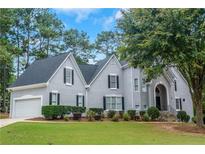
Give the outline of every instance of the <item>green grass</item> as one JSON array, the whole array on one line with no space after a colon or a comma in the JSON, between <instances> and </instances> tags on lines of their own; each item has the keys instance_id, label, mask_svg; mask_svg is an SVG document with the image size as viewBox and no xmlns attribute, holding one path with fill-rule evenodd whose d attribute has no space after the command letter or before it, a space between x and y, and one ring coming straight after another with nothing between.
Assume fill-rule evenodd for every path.
<instances>
[{"instance_id":1,"label":"green grass","mask_svg":"<svg viewBox=\"0 0 205 154\"><path fill-rule=\"evenodd\" d=\"M133 122L121 122L117 123L111 122L102 122L80 123L60 123L56 124L52 123L28 123L20 122L22 123L17 123L4 127L0 129L0 144L205 144L205 136L194 136L190 134L177 133L168 131L150 124L146 124Z\"/></svg>"}]
</instances>

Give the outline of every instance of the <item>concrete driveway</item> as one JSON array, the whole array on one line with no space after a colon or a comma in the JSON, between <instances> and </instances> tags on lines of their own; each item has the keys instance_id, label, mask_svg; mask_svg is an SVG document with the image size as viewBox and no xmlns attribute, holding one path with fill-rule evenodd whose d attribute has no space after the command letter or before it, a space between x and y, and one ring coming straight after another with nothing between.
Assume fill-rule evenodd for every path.
<instances>
[{"instance_id":1,"label":"concrete driveway","mask_svg":"<svg viewBox=\"0 0 205 154\"><path fill-rule=\"evenodd\" d=\"M8 125L18 122L24 121L25 119L20 118L22 119L18 118L18 119L13 118L15 119L0 119L0 128L1 128Z\"/></svg>"}]
</instances>

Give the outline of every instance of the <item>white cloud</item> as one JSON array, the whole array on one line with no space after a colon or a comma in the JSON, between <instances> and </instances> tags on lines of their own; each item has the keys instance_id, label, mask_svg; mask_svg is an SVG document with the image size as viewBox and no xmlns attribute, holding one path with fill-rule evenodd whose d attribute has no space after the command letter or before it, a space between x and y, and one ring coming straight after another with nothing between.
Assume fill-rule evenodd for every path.
<instances>
[{"instance_id":1,"label":"white cloud","mask_svg":"<svg viewBox=\"0 0 205 154\"><path fill-rule=\"evenodd\" d=\"M122 18L122 14L121 10L118 10L115 15L115 19L117 20L121 18Z\"/></svg>"},{"instance_id":2,"label":"white cloud","mask_svg":"<svg viewBox=\"0 0 205 154\"><path fill-rule=\"evenodd\" d=\"M113 16L108 16L110 17L105 18L103 22L103 29L106 30L106 31L111 29L113 25L114 21L115 20Z\"/></svg>"},{"instance_id":3,"label":"white cloud","mask_svg":"<svg viewBox=\"0 0 205 154\"><path fill-rule=\"evenodd\" d=\"M79 23L84 20L88 19L88 17L92 14L96 13L97 11L97 9L71 9L62 8L58 9L54 9L58 12L60 12L65 14L69 16L74 16L76 17L75 21Z\"/></svg>"}]
</instances>

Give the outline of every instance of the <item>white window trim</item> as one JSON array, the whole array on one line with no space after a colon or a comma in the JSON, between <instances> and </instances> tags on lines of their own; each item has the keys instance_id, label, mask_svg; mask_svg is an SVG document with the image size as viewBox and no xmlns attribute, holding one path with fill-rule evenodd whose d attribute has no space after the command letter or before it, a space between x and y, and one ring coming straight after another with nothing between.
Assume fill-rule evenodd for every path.
<instances>
[{"instance_id":1,"label":"white window trim","mask_svg":"<svg viewBox=\"0 0 205 154\"><path fill-rule=\"evenodd\" d=\"M72 85L72 79L73 81L72 76L72 72L71 75L71 83L67 82L66 81L65 85L70 86ZM72 71L75 70L73 68L69 66L67 66L63 67Z\"/></svg>"},{"instance_id":2,"label":"white window trim","mask_svg":"<svg viewBox=\"0 0 205 154\"><path fill-rule=\"evenodd\" d=\"M143 85L143 82L144 78L141 79L142 83L141 81L142 85L141 83L141 91L143 92L147 92L147 86L146 81ZM145 90L142 89L146 88L145 89Z\"/></svg>"},{"instance_id":3,"label":"white window trim","mask_svg":"<svg viewBox=\"0 0 205 154\"><path fill-rule=\"evenodd\" d=\"M51 96L51 105L55 105L59 104L58 103L58 94L60 94L56 91L51 91L52 95ZM56 103L54 104L53 103L53 94L56 94Z\"/></svg>"},{"instance_id":4,"label":"white window trim","mask_svg":"<svg viewBox=\"0 0 205 154\"><path fill-rule=\"evenodd\" d=\"M110 78L112 77L110 76L115 76L116 80L115 84L116 83L115 87L116 86L115 88L110 88L108 89L115 90L117 89L117 76L119 75L115 74L109 74ZM110 87L111 85L111 79L110 81Z\"/></svg>"},{"instance_id":5,"label":"white window trim","mask_svg":"<svg viewBox=\"0 0 205 154\"><path fill-rule=\"evenodd\" d=\"M139 84L140 86L139 78L137 77L135 78L134 79L134 92L139 92L140 87ZM135 79L139 80L138 81L138 88L139 89L135 90Z\"/></svg>"},{"instance_id":6,"label":"white window trim","mask_svg":"<svg viewBox=\"0 0 205 154\"><path fill-rule=\"evenodd\" d=\"M176 106L176 99L182 99L179 97L175 97L175 108ZM182 109L177 109L176 107L176 111L182 111ZM182 105L182 100L181 102L181 107Z\"/></svg>"},{"instance_id":7,"label":"white window trim","mask_svg":"<svg viewBox=\"0 0 205 154\"><path fill-rule=\"evenodd\" d=\"M121 103L122 103L122 97L124 96L120 95L105 95L106 99L108 98L106 97L110 97L121 98ZM115 109L106 109L106 111L112 110L117 111L122 111L122 109L117 109L117 103L115 103ZM107 102L106 103L107 105ZM121 104L121 105L122 105L122 104Z\"/></svg>"}]
</instances>

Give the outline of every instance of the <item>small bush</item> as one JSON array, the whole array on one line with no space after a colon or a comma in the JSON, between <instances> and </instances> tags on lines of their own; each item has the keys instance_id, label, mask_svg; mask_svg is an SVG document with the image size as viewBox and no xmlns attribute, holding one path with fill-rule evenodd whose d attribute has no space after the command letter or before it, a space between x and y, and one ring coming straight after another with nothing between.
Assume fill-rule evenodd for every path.
<instances>
[{"instance_id":1,"label":"small bush","mask_svg":"<svg viewBox=\"0 0 205 154\"><path fill-rule=\"evenodd\" d=\"M149 121L149 118L148 114L144 114L142 120L145 121Z\"/></svg>"},{"instance_id":2,"label":"small bush","mask_svg":"<svg viewBox=\"0 0 205 154\"><path fill-rule=\"evenodd\" d=\"M91 110L88 110L86 114L87 115L88 121L93 121L94 120L95 112Z\"/></svg>"},{"instance_id":3,"label":"small bush","mask_svg":"<svg viewBox=\"0 0 205 154\"><path fill-rule=\"evenodd\" d=\"M89 110L94 112L99 115L101 115L102 114L104 110L101 108L89 108Z\"/></svg>"},{"instance_id":4,"label":"small bush","mask_svg":"<svg viewBox=\"0 0 205 154\"><path fill-rule=\"evenodd\" d=\"M196 123L196 116L192 117L192 122L195 123Z\"/></svg>"},{"instance_id":5,"label":"small bush","mask_svg":"<svg viewBox=\"0 0 205 154\"><path fill-rule=\"evenodd\" d=\"M185 122L187 119L187 115L186 111L179 111L177 114L177 119L182 122Z\"/></svg>"},{"instance_id":6,"label":"small bush","mask_svg":"<svg viewBox=\"0 0 205 154\"><path fill-rule=\"evenodd\" d=\"M96 114L94 117L94 119L98 121L101 120L102 120L102 114L100 115Z\"/></svg>"},{"instance_id":7,"label":"small bush","mask_svg":"<svg viewBox=\"0 0 205 154\"><path fill-rule=\"evenodd\" d=\"M72 106L71 108L71 112L74 113L85 113L86 109L85 107Z\"/></svg>"},{"instance_id":8,"label":"small bush","mask_svg":"<svg viewBox=\"0 0 205 154\"><path fill-rule=\"evenodd\" d=\"M184 122L188 123L190 120L190 116L188 115L187 114Z\"/></svg>"},{"instance_id":9,"label":"small bush","mask_svg":"<svg viewBox=\"0 0 205 154\"><path fill-rule=\"evenodd\" d=\"M130 117L128 113L124 113L123 116L123 120L125 121L129 121L130 119Z\"/></svg>"},{"instance_id":10,"label":"small bush","mask_svg":"<svg viewBox=\"0 0 205 154\"><path fill-rule=\"evenodd\" d=\"M112 121L117 122L119 121L120 115L117 113L116 112L112 118Z\"/></svg>"},{"instance_id":11,"label":"small bush","mask_svg":"<svg viewBox=\"0 0 205 154\"><path fill-rule=\"evenodd\" d=\"M73 114L73 120L81 120L82 114L83 113L75 112Z\"/></svg>"},{"instance_id":12,"label":"small bush","mask_svg":"<svg viewBox=\"0 0 205 154\"><path fill-rule=\"evenodd\" d=\"M121 120L123 117L124 111L120 111L117 113L119 113Z\"/></svg>"},{"instance_id":13,"label":"small bush","mask_svg":"<svg viewBox=\"0 0 205 154\"><path fill-rule=\"evenodd\" d=\"M154 120L158 118L159 118L160 114L159 109L155 107L149 107L147 111L148 116L152 119L150 120Z\"/></svg>"},{"instance_id":14,"label":"small bush","mask_svg":"<svg viewBox=\"0 0 205 154\"><path fill-rule=\"evenodd\" d=\"M136 110L128 110L127 112L129 115L132 121L133 120L135 119L136 111Z\"/></svg>"},{"instance_id":15,"label":"small bush","mask_svg":"<svg viewBox=\"0 0 205 154\"><path fill-rule=\"evenodd\" d=\"M142 116L147 112L145 111L140 111L139 114L140 112L140 117L144 117Z\"/></svg>"},{"instance_id":16,"label":"small bush","mask_svg":"<svg viewBox=\"0 0 205 154\"><path fill-rule=\"evenodd\" d=\"M69 121L69 116L67 115L65 115L64 118L65 121Z\"/></svg>"},{"instance_id":17,"label":"small bush","mask_svg":"<svg viewBox=\"0 0 205 154\"><path fill-rule=\"evenodd\" d=\"M116 112L112 110L109 110L107 115L109 119L110 118L114 118L112 117L114 116Z\"/></svg>"},{"instance_id":18,"label":"small bush","mask_svg":"<svg viewBox=\"0 0 205 154\"><path fill-rule=\"evenodd\" d=\"M202 104L203 113L205 116L205 102L203 103Z\"/></svg>"}]
</instances>

